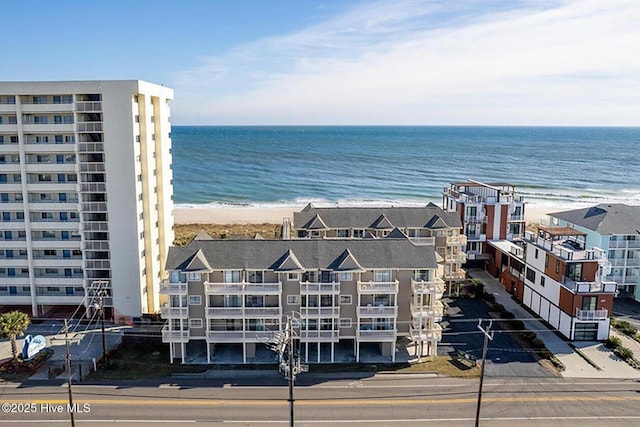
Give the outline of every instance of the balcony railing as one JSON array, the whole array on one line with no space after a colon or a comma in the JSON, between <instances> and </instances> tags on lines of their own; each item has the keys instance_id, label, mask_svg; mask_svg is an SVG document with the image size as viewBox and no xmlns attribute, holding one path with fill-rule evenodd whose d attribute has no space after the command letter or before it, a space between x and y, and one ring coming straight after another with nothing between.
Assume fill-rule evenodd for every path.
<instances>
[{"instance_id":1,"label":"balcony railing","mask_svg":"<svg viewBox=\"0 0 640 427\"><path fill-rule=\"evenodd\" d=\"M459 252L461 253L451 254L446 254L445 257L445 262L458 263L465 263L467 259L466 255L467 254Z\"/></svg>"},{"instance_id":2,"label":"balcony railing","mask_svg":"<svg viewBox=\"0 0 640 427\"><path fill-rule=\"evenodd\" d=\"M209 342L244 342L244 335L243 331L216 331L208 330L206 333L206 340Z\"/></svg>"},{"instance_id":3,"label":"balcony railing","mask_svg":"<svg viewBox=\"0 0 640 427\"><path fill-rule=\"evenodd\" d=\"M162 340L164 343L175 342L185 343L189 341L190 337L190 333L189 330L169 330L169 326L165 325L162 330Z\"/></svg>"},{"instance_id":4,"label":"balcony railing","mask_svg":"<svg viewBox=\"0 0 640 427\"><path fill-rule=\"evenodd\" d=\"M102 132L103 128L102 122L80 122L78 123L77 124L77 131L80 132Z\"/></svg>"},{"instance_id":5,"label":"balcony railing","mask_svg":"<svg viewBox=\"0 0 640 427\"><path fill-rule=\"evenodd\" d=\"M397 294L398 290L399 280L388 282L382 282L370 281L366 282L362 281L358 281L358 290L360 293L371 294L382 293Z\"/></svg>"},{"instance_id":6,"label":"balcony railing","mask_svg":"<svg viewBox=\"0 0 640 427\"><path fill-rule=\"evenodd\" d=\"M339 330L300 330L300 340L303 342L339 342Z\"/></svg>"},{"instance_id":7,"label":"balcony railing","mask_svg":"<svg viewBox=\"0 0 640 427\"><path fill-rule=\"evenodd\" d=\"M467 237L464 235L460 235L456 236L446 237L446 245L449 246L466 246L467 242Z\"/></svg>"},{"instance_id":8,"label":"balcony railing","mask_svg":"<svg viewBox=\"0 0 640 427\"><path fill-rule=\"evenodd\" d=\"M159 288L160 294L165 295L170 294L187 295L188 290L187 283L174 283L163 281L160 285L160 290Z\"/></svg>"},{"instance_id":9,"label":"balcony railing","mask_svg":"<svg viewBox=\"0 0 640 427\"><path fill-rule=\"evenodd\" d=\"M467 234L467 237L468 241L479 241L483 242L486 241L486 234L470 233L471 234Z\"/></svg>"},{"instance_id":10,"label":"balcony railing","mask_svg":"<svg viewBox=\"0 0 640 427\"><path fill-rule=\"evenodd\" d=\"M427 318L432 318L436 321L440 321L442 319L444 312L444 308L443 304L438 300L434 305L430 306L419 305L411 303L410 307L412 316L416 318L418 317Z\"/></svg>"},{"instance_id":11,"label":"balcony railing","mask_svg":"<svg viewBox=\"0 0 640 427\"><path fill-rule=\"evenodd\" d=\"M161 308L161 317L165 319L174 318L188 318L188 307L171 307L165 306Z\"/></svg>"},{"instance_id":12,"label":"balcony railing","mask_svg":"<svg viewBox=\"0 0 640 427\"><path fill-rule=\"evenodd\" d=\"M340 308L332 306L321 306L319 307L301 307L300 310L302 317L307 318L338 318L340 314Z\"/></svg>"},{"instance_id":13,"label":"balcony railing","mask_svg":"<svg viewBox=\"0 0 640 427\"><path fill-rule=\"evenodd\" d=\"M253 318L258 317L262 318L263 317L280 317L282 314L282 307L245 307L244 312L244 316Z\"/></svg>"},{"instance_id":14,"label":"balcony railing","mask_svg":"<svg viewBox=\"0 0 640 427\"><path fill-rule=\"evenodd\" d=\"M435 237L409 237L409 238L413 244L420 246L434 246L435 244Z\"/></svg>"},{"instance_id":15,"label":"balcony railing","mask_svg":"<svg viewBox=\"0 0 640 427\"><path fill-rule=\"evenodd\" d=\"M608 317L608 312L606 309L596 310L582 310L576 307L576 319L583 321L589 321L606 320Z\"/></svg>"},{"instance_id":16,"label":"balcony railing","mask_svg":"<svg viewBox=\"0 0 640 427\"><path fill-rule=\"evenodd\" d=\"M76 102L76 108L77 112L92 112L101 111L102 107L101 102L91 101L84 101L82 102Z\"/></svg>"},{"instance_id":17,"label":"balcony railing","mask_svg":"<svg viewBox=\"0 0 640 427\"><path fill-rule=\"evenodd\" d=\"M432 281L418 281L411 279L412 290L414 294L432 294L441 295L436 298L440 298L444 292L444 282L440 279Z\"/></svg>"},{"instance_id":18,"label":"balcony railing","mask_svg":"<svg viewBox=\"0 0 640 427\"><path fill-rule=\"evenodd\" d=\"M210 282L204 282L205 288L205 294L239 294L246 293L254 295L256 294L261 295L279 295L281 292L282 286L281 282L267 283L256 283L242 282L232 283Z\"/></svg>"},{"instance_id":19,"label":"balcony railing","mask_svg":"<svg viewBox=\"0 0 640 427\"><path fill-rule=\"evenodd\" d=\"M640 248L640 240L610 240L609 243L609 247L610 249L621 248Z\"/></svg>"},{"instance_id":20,"label":"balcony railing","mask_svg":"<svg viewBox=\"0 0 640 427\"><path fill-rule=\"evenodd\" d=\"M372 305L365 306L357 306L357 313L358 317L374 317L378 318L391 317L397 317L398 313L398 306L388 306L380 305L376 306Z\"/></svg>"},{"instance_id":21,"label":"balcony railing","mask_svg":"<svg viewBox=\"0 0 640 427\"><path fill-rule=\"evenodd\" d=\"M395 329L387 330L376 330L360 329L356 330L357 340L361 342L395 342L397 333Z\"/></svg>"},{"instance_id":22,"label":"balcony railing","mask_svg":"<svg viewBox=\"0 0 640 427\"><path fill-rule=\"evenodd\" d=\"M300 281L300 294L314 294L318 293L323 294L339 294L340 290L340 282L332 282L328 283L316 282L304 282Z\"/></svg>"},{"instance_id":23,"label":"balcony railing","mask_svg":"<svg viewBox=\"0 0 640 427\"><path fill-rule=\"evenodd\" d=\"M414 341L441 341L442 337L442 328L439 324L435 324L432 329L422 329L416 328L412 326L410 329L410 338Z\"/></svg>"},{"instance_id":24,"label":"balcony railing","mask_svg":"<svg viewBox=\"0 0 640 427\"><path fill-rule=\"evenodd\" d=\"M244 311L243 307L206 307L206 318L240 318L244 317Z\"/></svg>"}]
</instances>

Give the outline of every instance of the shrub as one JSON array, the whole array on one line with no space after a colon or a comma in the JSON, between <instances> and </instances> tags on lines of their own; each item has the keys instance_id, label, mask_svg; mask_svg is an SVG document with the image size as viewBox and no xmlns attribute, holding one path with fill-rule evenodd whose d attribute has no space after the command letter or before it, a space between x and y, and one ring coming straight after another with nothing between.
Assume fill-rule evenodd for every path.
<instances>
[{"instance_id":1,"label":"shrub","mask_svg":"<svg viewBox=\"0 0 640 427\"><path fill-rule=\"evenodd\" d=\"M631 360L633 360L633 353L631 349L621 346L619 346L614 349L614 353L622 359L626 361Z\"/></svg>"},{"instance_id":2,"label":"shrub","mask_svg":"<svg viewBox=\"0 0 640 427\"><path fill-rule=\"evenodd\" d=\"M536 336L534 332L526 331L520 333L520 337L524 340L529 341L531 341L536 338Z\"/></svg>"},{"instance_id":3,"label":"shrub","mask_svg":"<svg viewBox=\"0 0 640 427\"><path fill-rule=\"evenodd\" d=\"M537 348L543 348L545 347L544 343L541 339L537 338L533 338L531 341L531 343L532 347Z\"/></svg>"},{"instance_id":4,"label":"shrub","mask_svg":"<svg viewBox=\"0 0 640 427\"><path fill-rule=\"evenodd\" d=\"M609 348L610 349L614 349L619 346L621 345L621 339L615 336L610 336L604 343L605 347Z\"/></svg>"},{"instance_id":5,"label":"shrub","mask_svg":"<svg viewBox=\"0 0 640 427\"><path fill-rule=\"evenodd\" d=\"M498 304L494 304L493 309L498 312L502 313L505 312L505 308L502 304L496 303Z\"/></svg>"},{"instance_id":6,"label":"shrub","mask_svg":"<svg viewBox=\"0 0 640 427\"><path fill-rule=\"evenodd\" d=\"M510 328L514 330L522 330L525 328L523 322L519 320L513 320L509 322Z\"/></svg>"},{"instance_id":7,"label":"shrub","mask_svg":"<svg viewBox=\"0 0 640 427\"><path fill-rule=\"evenodd\" d=\"M512 313L508 311L505 311L501 313L501 318L506 319L515 319L515 315Z\"/></svg>"},{"instance_id":8,"label":"shrub","mask_svg":"<svg viewBox=\"0 0 640 427\"><path fill-rule=\"evenodd\" d=\"M495 303L496 299L494 294L490 293L483 293L482 295L484 300L490 303Z\"/></svg>"}]
</instances>

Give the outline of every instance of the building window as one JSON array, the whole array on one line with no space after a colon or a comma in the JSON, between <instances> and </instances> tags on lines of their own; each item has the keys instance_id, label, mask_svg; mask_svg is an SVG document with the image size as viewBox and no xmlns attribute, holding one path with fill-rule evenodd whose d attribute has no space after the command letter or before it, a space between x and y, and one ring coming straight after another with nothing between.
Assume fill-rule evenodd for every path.
<instances>
[{"instance_id":1,"label":"building window","mask_svg":"<svg viewBox=\"0 0 640 427\"><path fill-rule=\"evenodd\" d=\"M342 238L346 238L349 237L349 230L347 229L337 229L336 232L336 237Z\"/></svg>"},{"instance_id":2,"label":"building window","mask_svg":"<svg viewBox=\"0 0 640 427\"><path fill-rule=\"evenodd\" d=\"M547 254L545 254L545 268L548 268L549 264L549 255Z\"/></svg>"},{"instance_id":3,"label":"building window","mask_svg":"<svg viewBox=\"0 0 640 427\"><path fill-rule=\"evenodd\" d=\"M377 282L391 282L391 271L389 270L377 270L375 271L374 272L374 281Z\"/></svg>"},{"instance_id":4,"label":"building window","mask_svg":"<svg viewBox=\"0 0 640 427\"><path fill-rule=\"evenodd\" d=\"M527 267L526 272L526 278L533 283L535 283L535 271L530 268Z\"/></svg>"},{"instance_id":5,"label":"building window","mask_svg":"<svg viewBox=\"0 0 640 427\"><path fill-rule=\"evenodd\" d=\"M299 273L295 272L296 273L287 273L287 280L290 281L299 281Z\"/></svg>"},{"instance_id":6,"label":"building window","mask_svg":"<svg viewBox=\"0 0 640 427\"><path fill-rule=\"evenodd\" d=\"M362 229L355 229L352 231L354 239L355 238L364 238L364 230Z\"/></svg>"},{"instance_id":7,"label":"building window","mask_svg":"<svg viewBox=\"0 0 640 427\"><path fill-rule=\"evenodd\" d=\"M351 305L352 303L352 295L340 295L340 300L339 298L340 305Z\"/></svg>"},{"instance_id":8,"label":"building window","mask_svg":"<svg viewBox=\"0 0 640 427\"><path fill-rule=\"evenodd\" d=\"M339 321L339 327L342 328L348 328L352 327L352 319L348 318L340 318Z\"/></svg>"},{"instance_id":9,"label":"building window","mask_svg":"<svg viewBox=\"0 0 640 427\"><path fill-rule=\"evenodd\" d=\"M200 281L201 276L200 273L188 273L188 280L193 281Z\"/></svg>"},{"instance_id":10,"label":"building window","mask_svg":"<svg viewBox=\"0 0 640 427\"><path fill-rule=\"evenodd\" d=\"M239 270L231 270L229 271L225 271L224 274L224 282L227 283L240 283L241 281L241 271Z\"/></svg>"},{"instance_id":11,"label":"building window","mask_svg":"<svg viewBox=\"0 0 640 427\"><path fill-rule=\"evenodd\" d=\"M541 275L540 280L540 284L543 288L545 285L545 277Z\"/></svg>"},{"instance_id":12,"label":"building window","mask_svg":"<svg viewBox=\"0 0 640 427\"><path fill-rule=\"evenodd\" d=\"M534 255L535 259L538 259L539 253L539 251L536 247Z\"/></svg>"},{"instance_id":13,"label":"building window","mask_svg":"<svg viewBox=\"0 0 640 427\"><path fill-rule=\"evenodd\" d=\"M189 327L192 328L202 328L203 326L203 321L202 319L194 318L190 319L189 320Z\"/></svg>"},{"instance_id":14,"label":"building window","mask_svg":"<svg viewBox=\"0 0 640 427\"><path fill-rule=\"evenodd\" d=\"M300 299L299 295L287 295L287 305L299 305L300 303Z\"/></svg>"},{"instance_id":15,"label":"building window","mask_svg":"<svg viewBox=\"0 0 640 427\"><path fill-rule=\"evenodd\" d=\"M560 270L560 261L558 260L556 260L555 273L559 274Z\"/></svg>"},{"instance_id":16,"label":"building window","mask_svg":"<svg viewBox=\"0 0 640 427\"><path fill-rule=\"evenodd\" d=\"M189 295L189 305L200 305L202 304L200 295Z\"/></svg>"},{"instance_id":17,"label":"building window","mask_svg":"<svg viewBox=\"0 0 640 427\"><path fill-rule=\"evenodd\" d=\"M339 280L342 281L349 281L353 280L353 274L350 272L343 272L339 273Z\"/></svg>"}]
</instances>

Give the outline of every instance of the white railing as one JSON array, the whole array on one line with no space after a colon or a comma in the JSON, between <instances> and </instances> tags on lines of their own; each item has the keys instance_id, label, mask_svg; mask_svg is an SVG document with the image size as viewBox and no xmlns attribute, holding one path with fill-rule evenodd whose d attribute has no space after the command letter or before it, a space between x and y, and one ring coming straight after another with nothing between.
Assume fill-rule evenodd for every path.
<instances>
[{"instance_id":1,"label":"white railing","mask_svg":"<svg viewBox=\"0 0 640 427\"><path fill-rule=\"evenodd\" d=\"M587 321L606 320L608 317L608 312L606 309L596 310L582 310L576 307L576 319L583 321Z\"/></svg>"},{"instance_id":2,"label":"white railing","mask_svg":"<svg viewBox=\"0 0 640 427\"><path fill-rule=\"evenodd\" d=\"M386 341L395 342L396 338L396 330L378 330L358 329L356 332L357 340L361 342L379 342L381 341L388 342Z\"/></svg>"},{"instance_id":3,"label":"white railing","mask_svg":"<svg viewBox=\"0 0 640 427\"><path fill-rule=\"evenodd\" d=\"M281 294L282 285L281 282L265 283L260 283L238 282L234 283L212 282L204 282L205 290L205 294L240 294L244 293L255 294L260 294L264 295L269 294Z\"/></svg>"},{"instance_id":4,"label":"white railing","mask_svg":"<svg viewBox=\"0 0 640 427\"><path fill-rule=\"evenodd\" d=\"M393 293L398 294L398 288L399 282L400 281L396 280L391 282L380 282L370 281L366 282L362 281L358 281L358 291L361 293L368 293L372 294L379 293Z\"/></svg>"},{"instance_id":5,"label":"white railing","mask_svg":"<svg viewBox=\"0 0 640 427\"><path fill-rule=\"evenodd\" d=\"M282 309L279 307L245 307L244 312L245 317L280 317L282 314Z\"/></svg>"},{"instance_id":6,"label":"white railing","mask_svg":"<svg viewBox=\"0 0 640 427\"><path fill-rule=\"evenodd\" d=\"M208 318L227 318L231 317L236 318L240 318L244 317L244 311L243 307L207 307L205 316Z\"/></svg>"},{"instance_id":7,"label":"white railing","mask_svg":"<svg viewBox=\"0 0 640 427\"><path fill-rule=\"evenodd\" d=\"M188 291L187 283L174 283L163 281L160 285L159 292L164 295L169 294L173 294L186 295Z\"/></svg>"},{"instance_id":8,"label":"white railing","mask_svg":"<svg viewBox=\"0 0 640 427\"><path fill-rule=\"evenodd\" d=\"M76 102L76 110L79 112L90 112L101 111L102 107L101 102L91 101L78 101L80 102Z\"/></svg>"},{"instance_id":9,"label":"white railing","mask_svg":"<svg viewBox=\"0 0 640 427\"><path fill-rule=\"evenodd\" d=\"M300 330L300 340L304 342L313 341L326 341L330 342L333 341L337 342L339 339L339 330Z\"/></svg>"},{"instance_id":10,"label":"white railing","mask_svg":"<svg viewBox=\"0 0 640 427\"><path fill-rule=\"evenodd\" d=\"M410 303L411 312L413 317L439 318L440 320L443 316L444 310L443 304L439 300L432 306L426 306Z\"/></svg>"},{"instance_id":11,"label":"white railing","mask_svg":"<svg viewBox=\"0 0 640 427\"><path fill-rule=\"evenodd\" d=\"M188 318L188 307L176 307L162 306L161 309L161 317L165 319L172 318Z\"/></svg>"},{"instance_id":12,"label":"white railing","mask_svg":"<svg viewBox=\"0 0 640 427\"><path fill-rule=\"evenodd\" d=\"M640 248L640 240L610 240L609 243L609 248L611 249L618 248L620 249L625 248Z\"/></svg>"},{"instance_id":13,"label":"white railing","mask_svg":"<svg viewBox=\"0 0 640 427\"><path fill-rule=\"evenodd\" d=\"M434 246L435 244L435 237L409 237L409 240L415 244L415 245L422 246Z\"/></svg>"},{"instance_id":14,"label":"white railing","mask_svg":"<svg viewBox=\"0 0 640 427\"><path fill-rule=\"evenodd\" d=\"M445 285L443 281L439 279L432 281L418 281L411 279L412 290L414 294L443 294Z\"/></svg>"},{"instance_id":15,"label":"white railing","mask_svg":"<svg viewBox=\"0 0 640 427\"><path fill-rule=\"evenodd\" d=\"M244 341L244 335L243 331L216 331L206 330L206 340L209 342L240 342Z\"/></svg>"},{"instance_id":16,"label":"white railing","mask_svg":"<svg viewBox=\"0 0 640 427\"><path fill-rule=\"evenodd\" d=\"M317 282L304 282L300 281L300 294L319 293L324 293L339 294L340 290L340 282L323 283Z\"/></svg>"},{"instance_id":17,"label":"white railing","mask_svg":"<svg viewBox=\"0 0 640 427\"><path fill-rule=\"evenodd\" d=\"M169 330L168 325L165 325L162 330L162 340L164 343L173 342L183 342L185 343L189 341L190 335L189 330Z\"/></svg>"},{"instance_id":18,"label":"white railing","mask_svg":"<svg viewBox=\"0 0 640 427\"><path fill-rule=\"evenodd\" d=\"M357 313L358 317L397 317L398 311L398 306L377 306L370 305L366 306L357 306Z\"/></svg>"},{"instance_id":19,"label":"white railing","mask_svg":"<svg viewBox=\"0 0 640 427\"><path fill-rule=\"evenodd\" d=\"M467 244L467 236L463 235L459 235L457 236L447 237L446 239L446 243L447 245L451 245L462 246Z\"/></svg>"},{"instance_id":20,"label":"white railing","mask_svg":"<svg viewBox=\"0 0 640 427\"><path fill-rule=\"evenodd\" d=\"M102 122L81 122L77 123L77 131L80 132L102 132L103 128L103 126Z\"/></svg>"},{"instance_id":21,"label":"white railing","mask_svg":"<svg viewBox=\"0 0 640 427\"><path fill-rule=\"evenodd\" d=\"M340 308L331 306L332 307L301 307L300 310L302 317L311 317L326 318L330 317L334 318L338 318L340 313Z\"/></svg>"},{"instance_id":22,"label":"white railing","mask_svg":"<svg viewBox=\"0 0 640 427\"><path fill-rule=\"evenodd\" d=\"M416 328L412 326L410 328L410 338L414 341L441 341L442 337L442 328L439 324L435 324L432 329L424 329Z\"/></svg>"}]
</instances>

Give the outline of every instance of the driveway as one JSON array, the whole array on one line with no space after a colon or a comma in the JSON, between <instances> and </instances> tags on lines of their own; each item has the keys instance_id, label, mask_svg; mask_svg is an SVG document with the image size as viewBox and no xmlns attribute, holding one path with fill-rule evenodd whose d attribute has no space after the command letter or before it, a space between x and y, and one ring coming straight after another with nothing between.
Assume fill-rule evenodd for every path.
<instances>
[{"instance_id":1,"label":"driveway","mask_svg":"<svg viewBox=\"0 0 640 427\"><path fill-rule=\"evenodd\" d=\"M485 302L479 299L457 298L453 299L442 299L450 306L442 323L444 329L442 341L438 347L438 354L443 355L455 355L457 350L466 351L481 360L484 335L478 328L478 319L485 319L482 326L487 327L489 317L489 308ZM486 376L501 377L552 377L553 375L539 364L529 350L522 348L518 342L513 339L510 333L504 332L499 323L494 322L492 329L494 333L494 339L489 342L485 372Z\"/></svg>"}]
</instances>

